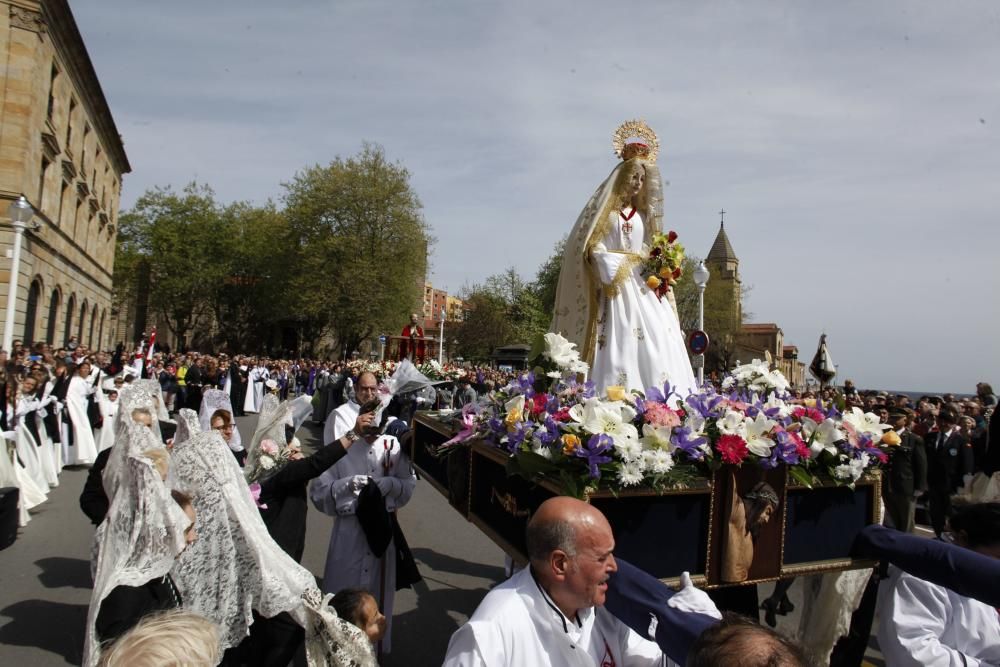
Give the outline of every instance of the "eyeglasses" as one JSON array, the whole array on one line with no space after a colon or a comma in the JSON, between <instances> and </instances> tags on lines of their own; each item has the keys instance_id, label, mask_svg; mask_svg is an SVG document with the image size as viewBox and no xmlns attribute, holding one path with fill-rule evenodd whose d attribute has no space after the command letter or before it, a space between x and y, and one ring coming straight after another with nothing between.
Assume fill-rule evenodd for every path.
<instances>
[{"instance_id":1,"label":"eyeglasses","mask_svg":"<svg viewBox=\"0 0 1000 667\"><path fill-rule=\"evenodd\" d=\"M234 428L234 425L230 424L228 425L224 425L212 426L213 430L217 430L227 432L232 432Z\"/></svg>"},{"instance_id":2,"label":"eyeglasses","mask_svg":"<svg viewBox=\"0 0 1000 667\"><path fill-rule=\"evenodd\" d=\"M358 386L355 393L363 393L361 392L373 393L377 392L377 387L372 387Z\"/></svg>"}]
</instances>

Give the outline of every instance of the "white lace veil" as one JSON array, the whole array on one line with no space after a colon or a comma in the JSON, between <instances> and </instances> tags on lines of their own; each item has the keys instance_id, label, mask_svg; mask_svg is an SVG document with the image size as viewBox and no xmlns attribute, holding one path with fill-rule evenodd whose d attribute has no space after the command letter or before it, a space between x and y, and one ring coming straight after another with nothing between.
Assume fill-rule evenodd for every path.
<instances>
[{"instance_id":1,"label":"white lace veil","mask_svg":"<svg viewBox=\"0 0 1000 667\"><path fill-rule=\"evenodd\" d=\"M234 457L229 452L220 434L207 430L176 446L171 454L178 487L194 496L198 540L182 553L171 574L182 595L185 607L221 625L221 650L237 645L248 633L254 609L267 618L287 611L306 631L306 647L310 665L375 665L369 642L357 627L338 618L317 588L312 574L284 552L269 534Z\"/></svg>"},{"instance_id":2,"label":"white lace veil","mask_svg":"<svg viewBox=\"0 0 1000 667\"><path fill-rule=\"evenodd\" d=\"M178 411L177 427L174 439L174 445L188 440L195 435L202 431L198 415L192 410L188 408L183 408Z\"/></svg>"},{"instance_id":3,"label":"white lace veil","mask_svg":"<svg viewBox=\"0 0 1000 667\"><path fill-rule=\"evenodd\" d=\"M233 424L233 433L228 444L231 450L235 452L243 451L242 438L236 423L230 396L225 391L213 388L204 390L199 413L199 418L202 431L210 430L211 416L216 410L224 410L229 413Z\"/></svg>"},{"instance_id":4,"label":"white lace veil","mask_svg":"<svg viewBox=\"0 0 1000 667\"><path fill-rule=\"evenodd\" d=\"M163 446L158 420L156 403L159 390L157 383L155 393L146 381L137 381L123 388L119 399L120 405L114 421L115 440L105 468L102 474L103 487L109 500L113 498L117 490L125 462L129 454L134 453L137 446L134 441L140 437L143 441L138 451ZM135 409L143 409L151 414L152 422L149 428L136 423L131 416Z\"/></svg>"},{"instance_id":5,"label":"white lace veil","mask_svg":"<svg viewBox=\"0 0 1000 667\"><path fill-rule=\"evenodd\" d=\"M88 614L83 663L86 667L97 665L100 652L95 627L102 601L118 586L139 586L167 574L185 545L184 531L188 526L188 518L174 500L152 461L143 455L152 439L150 430L134 422L115 446L127 453L120 474L118 491L112 499L106 519L101 525L94 587Z\"/></svg>"}]
</instances>

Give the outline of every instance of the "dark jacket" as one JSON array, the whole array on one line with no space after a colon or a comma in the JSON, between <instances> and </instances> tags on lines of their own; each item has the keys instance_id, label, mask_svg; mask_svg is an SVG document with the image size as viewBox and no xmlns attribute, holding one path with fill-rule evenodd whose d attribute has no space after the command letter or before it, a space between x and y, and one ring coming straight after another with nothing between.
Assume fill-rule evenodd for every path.
<instances>
[{"instance_id":1,"label":"dark jacket","mask_svg":"<svg viewBox=\"0 0 1000 667\"><path fill-rule=\"evenodd\" d=\"M927 489L927 456L923 439L908 429L901 436L901 444L892 450L890 455L889 464L884 480L884 492L898 494L913 498L914 491Z\"/></svg>"},{"instance_id":2,"label":"dark jacket","mask_svg":"<svg viewBox=\"0 0 1000 667\"><path fill-rule=\"evenodd\" d=\"M928 490L951 493L963 484L962 478L964 474L971 473L974 465L972 448L967 438L955 428L944 443L938 444L940 432L936 431L929 432L924 439L928 469L927 476Z\"/></svg>"},{"instance_id":3,"label":"dark jacket","mask_svg":"<svg viewBox=\"0 0 1000 667\"><path fill-rule=\"evenodd\" d=\"M90 469L82 492L79 499L81 509L94 525L102 523L109 509L109 502L103 486L102 476L112 449L110 447L99 453L94 463Z\"/></svg>"},{"instance_id":4,"label":"dark jacket","mask_svg":"<svg viewBox=\"0 0 1000 667\"><path fill-rule=\"evenodd\" d=\"M307 508L307 482L319 476L347 454L338 440L322 448L313 454L300 460L289 462L276 473L260 482L261 490L259 501L268 508L261 508L260 512L270 534L283 550L300 563L304 551Z\"/></svg>"},{"instance_id":5,"label":"dark jacket","mask_svg":"<svg viewBox=\"0 0 1000 667\"><path fill-rule=\"evenodd\" d=\"M100 642L109 644L136 626L141 619L150 614L179 607L181 603L180 595L168 575L148 582L139 587L117 586L102 602L95 625L95 632Z\"/></svg>"}]
</instances>

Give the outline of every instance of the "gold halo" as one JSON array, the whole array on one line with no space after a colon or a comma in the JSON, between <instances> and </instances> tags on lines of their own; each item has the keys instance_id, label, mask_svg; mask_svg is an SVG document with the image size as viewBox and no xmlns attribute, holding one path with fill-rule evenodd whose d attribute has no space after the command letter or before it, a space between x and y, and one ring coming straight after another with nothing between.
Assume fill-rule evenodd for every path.
<instances>
[{"instance_id":1,"label":"gold halo","mask_svg":"<svg viewBox=\"0 0 1000 667\"><path fill-rule=\"evenodd\" d=\"M640 138L649 149L647 160L654 163L657 157L659 146L657 135L642 119L626 121L617 128L613 136L612 143L616 157L622 158L627 140L633 138Z\"/></svg>"}]
</instances>

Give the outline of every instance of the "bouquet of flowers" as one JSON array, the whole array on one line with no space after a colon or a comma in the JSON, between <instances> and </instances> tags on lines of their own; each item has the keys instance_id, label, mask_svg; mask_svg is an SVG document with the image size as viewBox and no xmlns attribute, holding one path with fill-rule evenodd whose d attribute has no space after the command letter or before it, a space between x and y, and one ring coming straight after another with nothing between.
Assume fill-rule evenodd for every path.
<instances>
[{"instance_id":1,"label":"bouquet of flowers","mask_svg":"<svg viewBox=\"0 0 1000 667\"><path fill-rule=\"evenodd\" d=\"M469 419L465 437L476 435L509 454L508 472L534 480L548 479L559 485L565 494L580 496L600 487L618 490L643 484L658 490L704 484L721 465L758 465L767 469L785 465L796 482L810 487L822 477L839 484L853 485L869 470L886 461L894 433L874 415L855 408L844 414L817 401L796 402L788 396L785 377L758 361L742 367L725 382L721 394L710 386L680 398L669 385L649 388L645 393L615 385L598 397L591 382L578 382L571 353L573 345L557 334L547 334L545 356L564 362L549 386L534 372L525 373L491 396L489 405Z\"/></svg>"},{"instance_id":2,"label":"bouquet of flowers","mask_svg":"<svg viewBox=\"0 0 1000 667\"><path fill-rule=\"evenodd\" d=\"M260 452L254 466L247 475L247 479L251 481L257 480L279 469L291 460L291 455L294 449L290 447L280 448L275 441L269 438L265 438L260 443Z\"/></svg>"},{"instance_id":3,"label":"bouquet of flowers","mask_svg":"<svg viewBox=\"0 0 1000 667\"><path fill-rule=\"evenodd\" d=\"M646 285L657 294L658 298L662 299L682 275L682 270L681 266L684 258L684 247L677 242L677 232L671 231L665 234L658 231L652 235L651 246L648 257L641 266L641 272L646 278Z\"/></svg>"}]
</instances>

